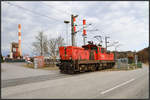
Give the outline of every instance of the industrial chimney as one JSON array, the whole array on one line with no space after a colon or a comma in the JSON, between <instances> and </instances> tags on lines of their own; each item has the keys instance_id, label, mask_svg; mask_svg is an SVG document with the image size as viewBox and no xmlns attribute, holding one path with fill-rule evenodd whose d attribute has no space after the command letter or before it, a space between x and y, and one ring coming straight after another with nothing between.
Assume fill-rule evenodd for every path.
<instances>
[{"instance_id":1,"label":"industrial chimney","mask_svg":"<svg viewBox=\"0 0 150 100\"><path fill-rule=\"evenodd\" d=\"M18 35L19 39L18 43L19 47L19 56L22 56L21 45L21 24L19 24L18 27L18 32L19 30Z\"/></svg>"}]
</instances>

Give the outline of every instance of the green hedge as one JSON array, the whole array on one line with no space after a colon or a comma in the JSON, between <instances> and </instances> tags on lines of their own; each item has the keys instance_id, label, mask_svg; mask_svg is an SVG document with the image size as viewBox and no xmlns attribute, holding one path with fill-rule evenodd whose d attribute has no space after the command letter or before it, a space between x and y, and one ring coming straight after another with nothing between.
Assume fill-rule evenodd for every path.
<instances>
[{"instance_id":1,"label":"green hedge","mask_svg":"<svg viewBox=\"0 0 150 100\"><path fill-rule=\"evenodd\" d=\"M140 62L138 62L137 65L134 63L129 64L132 66L137 66L138 68L142 68L142 63Z\"/></svg>"}]
</instances>

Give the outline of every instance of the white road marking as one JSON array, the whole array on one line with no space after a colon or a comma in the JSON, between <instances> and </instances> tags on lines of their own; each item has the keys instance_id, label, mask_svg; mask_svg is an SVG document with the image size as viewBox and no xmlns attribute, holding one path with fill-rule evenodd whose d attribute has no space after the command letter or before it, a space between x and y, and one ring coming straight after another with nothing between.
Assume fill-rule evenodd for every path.
<instances>
[{"instance_id":1,"label":"white road marking","mask_svg":"<svg viewBox=\"0 0 150 100\"><path fill-rule=\"evenodd\" d=\"M110 89L106 90L100 93L103 94L104 94L112 90L122 86L135 80L136 79L132 79L130 80L125 82L114 87Z\"/></svg>"}]
</instances>

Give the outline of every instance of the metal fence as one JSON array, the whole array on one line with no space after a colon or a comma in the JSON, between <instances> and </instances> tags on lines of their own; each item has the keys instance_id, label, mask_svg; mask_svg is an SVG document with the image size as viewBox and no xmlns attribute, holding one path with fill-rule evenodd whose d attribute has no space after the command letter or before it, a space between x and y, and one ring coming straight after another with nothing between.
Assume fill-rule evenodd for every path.
<instances>
[{"instance_id":1,"label":"metal fence","mask_svg":"<svg viewBox=\"0 0 150 100\"><path fill-rule=\"evenodd\" d=\"M119 69L125 69L134 68L132 69L138 68L142 68L142 64L139 60L139 62L137 61L137 57L135 57L134 61L131 62L130 59L126 58L121 58L116 60L116 67Z\"/></svg>"},{"instance_id":2,"label":"metal fence","mask_svg":"<svg viewBox=\"0 0 150 100\"><path fill-rule=\"evenodd\" d=\"M128 59L129 58L121 58L116 60L117 68L120 69L125 68L123 69L128 69L129 68Z\"/></svg>"}]
</instances>

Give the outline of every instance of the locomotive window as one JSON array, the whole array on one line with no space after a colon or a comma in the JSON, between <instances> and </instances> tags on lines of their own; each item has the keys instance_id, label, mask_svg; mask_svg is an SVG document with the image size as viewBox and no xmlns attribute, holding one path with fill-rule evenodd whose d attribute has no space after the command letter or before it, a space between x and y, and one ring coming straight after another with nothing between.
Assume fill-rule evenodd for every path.
<instances>
[{"instance_id":1,"label":"locomotive window","mask_svg":"<svg viewBox=\"0 0 150 100\"><path fill-rule=\"evenodd\" d=\"M107 54L110 54L110 51L107 51Z\"/></svg>"},{"instance_id":2,"label":"locomotive window","mask_svg":"<svg viewBox=\"0 0 150 100\"><path fill-rule=\"evenodd\" d=\"M97 47L96 49L96 53L98 53Z\"/></svg>"},{"instance_id":3,"label":"locomotive window","mask_svg":"<svg viewBox=\"0 0 150 100\"><path fill-rule=\"evenodd\" d=\"M88 47L84 47L85 51L86 50L90 49Z\"/></svg>"},{"instance_id":4,"label":"locomotive window","mask_svg":"<svg viewBox=\"0 0 150 100\"><path fill-rule=\"evenodd\" d=\"M101 53L104 53L104 48L101 48Z\"/></svg>"}]
</instances>

